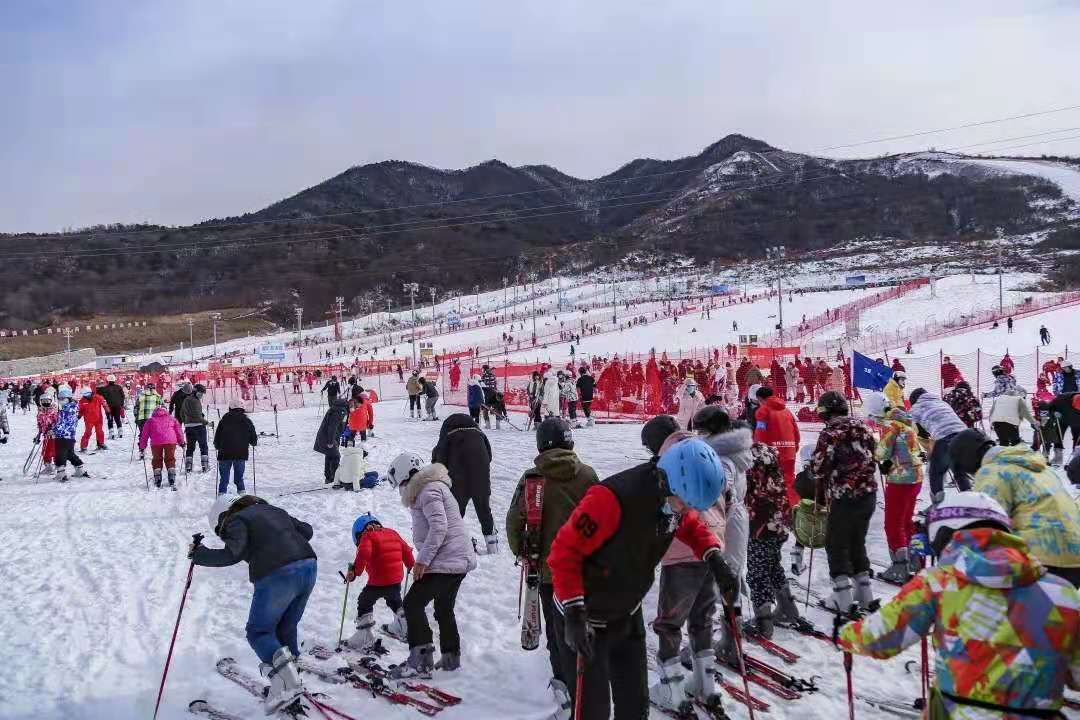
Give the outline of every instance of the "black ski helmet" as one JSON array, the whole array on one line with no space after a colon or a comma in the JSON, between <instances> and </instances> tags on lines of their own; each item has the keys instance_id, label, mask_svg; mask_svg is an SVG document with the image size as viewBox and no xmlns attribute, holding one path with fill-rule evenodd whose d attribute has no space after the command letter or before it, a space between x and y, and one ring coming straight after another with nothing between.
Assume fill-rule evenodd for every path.
<instances>
[{"instance_id":1,"label":"black ski helmet","mask_svg":"<svg viewBox=\"0 0 1080 720\"><path fill-rule=\"evenodd\" d=\"M654 456L658 455L665 440L673 433L681 429L676 419L669 415L658 415L646 422L641 431L641 437L642 443Z\"/></svg>"},{"instance_id":2,"label":"black ski helmet","mask_svg":"<svg viewBox=\"0 0 1080 720\"><path fill-rule=\"evenodd\" d=\"M820 396L817 403L816 410L818 415L827 420L833 417L849 414L849 407L847 401L839 392L833 391L827 391Z\"/></svg>"},{"instance_id":3,"label":"black ski helmet","mask_svg":"<svg viewBox=\"0 0 1080 720\"><path fill-rule=\"evenodd\" d=\"M957 434L952 440L949 446L949 452L954 478L972 475L980 468L983 458L987 450L995 445L994 441L979 429L969 428Z\"/></svg>"},{"instance_id":4,"label":"black ski helmet","mask_svg":"<svg viewBox=\"0 0 1080 720\"><path fill-rule=\"evenodd\" d=\"M692 420L694 429L699 432L704 432L710 434L721 433L726 431L730 428L731 422L730 417L727 412L717 405L706 405L695 413Z\"/></svg>"},{"instance_id":5,"label":"black ski helmet","mask_svg":"<svg viewBox=\"0 0 1080 720\"><path fill-rule=\"evenodd\" d=\"M923 395L927 392L925 388L919 387L912 390L909 396L910 405L914 406Z\"/></svg>"},{"instance_id":6,"label":"black ski helmet","mask_svg":"<svg viewBox=\"0 0 1080 720\"><path fill-rule=\"evenodd\" d=\"M193 389L195 393L202 394L206 394L206 387L200 383L195 384Z\"/></svg>"},{"instance_id":7,"label":"black ski helmet","mask_svg":"<svg viewBox=\"0 0 1080 720\"><path fill-rule=\"evenodd\" d=\"M536 442L538 451L543 452L550 449L557 448L572 450L574 445L572 430L568 422L559 417L548 417L537 426L536 433Z\"/></svg>"},{"instance_id":8,"label":"black ski helmet","mask_svg":"<svg viewBox=\"0 0 1080 720\"><path fill-rule=\"evenodd\" d=\"M1005 374L1004 369L1000 365L996 365L991 368L991 372L994 377L997 377Z\"/></svg>"}]
</instances>

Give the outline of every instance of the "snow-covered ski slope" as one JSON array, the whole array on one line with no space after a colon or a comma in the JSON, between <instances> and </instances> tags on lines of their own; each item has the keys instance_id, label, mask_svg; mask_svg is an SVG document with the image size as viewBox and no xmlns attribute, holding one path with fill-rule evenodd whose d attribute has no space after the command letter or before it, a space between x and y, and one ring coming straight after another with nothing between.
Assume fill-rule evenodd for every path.
<instances>
[{"instance_id":1,"label":"snow-covered ski slope","mask_svg":"<svg viewBox=\"0 0 1080 720\"><path fill-rule=\"evenodd\" d=\"M955 161L973 164L992 169L998 172L1010 174L1032 175L1043 178L1058 185L1064 194L1080 203L1080 171L1077 167L1048 161L1028 160L966 159Z\"/></svg>"}]
</instances>

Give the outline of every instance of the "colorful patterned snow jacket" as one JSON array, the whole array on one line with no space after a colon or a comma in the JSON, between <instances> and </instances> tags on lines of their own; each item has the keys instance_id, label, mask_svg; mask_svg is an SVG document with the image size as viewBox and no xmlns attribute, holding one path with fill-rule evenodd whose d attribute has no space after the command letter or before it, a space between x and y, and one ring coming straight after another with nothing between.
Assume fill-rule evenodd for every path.
<instances>
[{"instance_id":1,"label":"colorful patterned snow jacket","mask_svg":"<svg viewBox=\"0 0 1080 720\"><path fill-rule=\"evenodd\" d=\"M78 404L73 400L63 401L59 409L57 419L52 429L53 438L74 440L78 421Z\"/></svg>"},{"instance_id":2,"label":"colorful patterned snow jacket","mask_svg":"<svg viewBox=\"0 0 1080 720\"><path fill-rule=\"evenodd\" d=\"M782 471L778 454L774 448L761 442L755 442L750 449L754 462L746 474L746 493L745 502L749 515L749 527L751 537L756 537L765 531L780 534L786 533L791 527L791 510L787 496L787 485Z\"/></svg>"},{"instance_id":3,"label":"colorful patterned snow jacket","mask_svg":"<svg viewBox=\"0 0 1080 720\"><path fill-rule=\"evenodd\" d=\"M1023 538L1033 553L1044 565L1067 568L1080 567L1080 508L1067 492L1057 474L1049 468L1043 456L1024 445L1005 448L994 447L987 451L980 468L973 477L971 489L989 494L1008 512L1016 534Z\"/></svg>"},{"instance_id":4,"label":"colorful patterned snow jacket","mask_svg":"<svg viewBox=\"0 0 1080 720\"><path fill-rule=\"evenodd\" d=\"M1047 573L1020 537L988 528L957 532L943 552L938 565L916 576L888 603L871 616L843 628L838 638L841 649L880 659L892 658L932 631L936 651L935 681L950 720L1022 720L1022 714L990 711L958 703L948 695L1020 709L1055 709L1061 706L1064 686L1080 689L1080 596L1070 583Z\"/></svg>"},{"instance_id":5,"label":"colorful patterned snow jacket","mask_svg":"<svg viewBox=\"0 0 1080 720\"><path fill-rule=\"evenodd\" d=\"M886 477L887 482L897 484L915 484L923 482L923 470L924 464L919 454L921 449L919 445L913 422L907 412L894 408L888 412L882 424L883 431L875 452L875 460L879 463L890 462L891 466Z\"/></svg>"},{"instance_id":6,"label":"colorful patterned snow jacket","mask_svg":"<svg viewBox=\"0 0 1080 720\"><path fill-rule=\"evenodd\" d=\"M820 433L810 461L810 472L816 483L818 499L821 504L828 504L835 499L855 499L877 492L876 465L874 458L876 440L867 426L859 420L846 415L831 418Z\"/></svg>"},{"instance_id":7,"label":"colorful patterned snow jacket","mask_svg":"<svg viewBox=\"0 0 1080 720\"><path fill-rule=\"evenodd\" d=\"M965 425L970 428L979 423L984 416L980 402L974 395L966 382L962 381L944 395L943 400L950 406Z\"/></svg>"}]
</instances>

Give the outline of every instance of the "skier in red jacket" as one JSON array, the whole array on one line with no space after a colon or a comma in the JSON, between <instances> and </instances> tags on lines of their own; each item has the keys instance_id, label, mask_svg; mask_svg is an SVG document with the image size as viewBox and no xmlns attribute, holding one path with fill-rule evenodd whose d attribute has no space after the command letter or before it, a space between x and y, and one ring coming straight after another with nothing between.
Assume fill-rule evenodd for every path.
<instances>
[{"instance_id":1,"label":"skier in red jacket","mask_svg":"<svg viewBox=\"0 0 1080 720\"><path fill-rule=\"evenodd\" d=\"M107 449L104 434L104 419L108 412L108 407L103 397L88 387L82 391L82 396L78 404L78 414L84 421L84 431L81 438L80 447L82 452L86 452L92 432L96 435L97 450Z\"/></svg>"},{"instance_id":2,"label":"skier in red jacket","mask_svg":"<svg viewBox=\"0 0 1080 720\"><path fill-rule=\"evenodd\" d=\"M613 704L615 718L641 718L648 713L647 665L642 600L654 583L656 567L675 537L687 544L712 572L726 605L731 606L738 589L738 580L722 559L720 542L694 511L711 507L721 494L727 481L717 455L705 442L695 437L671 444L660 456L661 445L678 427L671 416L659 416L647 422L642 432L643 443L655 454L651 460L610 477L589 489L554 539L548 558L556 603L564 615L566 644L579 656L578 668L584 668L581 720L607 718ZM683 670L678 665L662 668L662 681L676 692L682 692Z\"/></svg>"},{"instance_id":3,"label":"skier in red jacket","mask_svg":"<svg viewBox=\"0 0 1080 720\"><path fill-rule=\"evenodd\" d=\"M402 608L401 585L404 575L403 567L411 570L415 562L411 547L392 529L384 527L372 513L366 513L357 518L353 525L352 534L357 550L354 562L348 569L346 582L351 582L366 571L368 575L368 583L361 592L357 601L356 632L344 642L352 649L364 651L374 645L375 639L372 631L375 624L373 610L378 599L383 599L396 616L395 623L384 627L392 634L406 637L406 627Z\"/></svg>"},{"instance_id":4,"label":"skier in red jacket","mask_svg":"<svg viewBox=\"0 0 1080 720\"><path fill-rule=\"evenodd\" d=\"M771 388L763 387L758 390L759 407L755 415L754 440L773 447L779 456L780 466L784 476L789 504L793 507L799 502L800 497L794 488L796 459L801 439L796 419L786 406L783 400L774 394Z\"/></svg>"}]
</instances>

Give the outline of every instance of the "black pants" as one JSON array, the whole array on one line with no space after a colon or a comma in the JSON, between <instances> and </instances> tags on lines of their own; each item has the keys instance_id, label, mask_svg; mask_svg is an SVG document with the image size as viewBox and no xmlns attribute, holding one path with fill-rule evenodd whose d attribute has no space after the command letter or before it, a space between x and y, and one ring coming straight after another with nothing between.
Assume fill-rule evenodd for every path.
<instances>
[{"instance_id":1,"label":"black pants","mask_svg":"<svg viewBox=\"0 0 1080 720\"><path fill-rule=\"evenodd\" d=\"M468 505L471 499L474 506L478 521L480 522L482 533L486 536L495 535L494 519L490 507L490 499L489 495L476 496L469 495L456 489L452 489L452 493L457 501L460 510L461 518L465 516Z\"/></svg>"},{"instance_id":2,"label":"black pants","mask_svg":"<svg viewBox=\"0 0 1080 720\"><path fill-rule=\"evenodd\" d=\"M368 584L361 592L357 600L357 616L361 617L374 611L377 600L383 599L388 607L396 614L402 606L400 584L381 586L375 586Z\"/></svg>"},{"instance_id":3,"label":"black pants","mask_svg":"<svg viewBox=\"0 0 1080 720\"><path fill-rule=\"evenodd\" d=\"M993 422L992 427L998 439L998 444L1002 446L1013 446L1019 444L1021 440L1019 432L1019 426L1006 422Z\"/></svg>"},{"instance_id":4,"label":"black pants","mask_svg":"<svg viewBox=\"0 0 1080 720\"><path fill-rule=\"evenodd\" d=\"M542 583L539 587L539 591L544 623L545 636L551 669L552 677L562 682L569 688L572 696L575 688L571 687L576 683L576 655L570 647L565 643L565 625L561 614L556 607L553 598L553 585Z\"/></svg>"},{"instance_id":5,"label":"black pants","mask_svg":"<svg viewBox=\"0 0 1080 720\"><path fill-rule=\"evenodd\" d=\"M57 468L61 468L65 467L66 463L70 462L72 466L77 468L82 466L83 462L78 456L75 451L76 441L72 439L55 438L55 464Z\"/></svg>"},{"instance_id":6,"label":"black pants","mask_svg":"<svg viewBox=\"0 0 1080 720\"><path fill-rule=\"evenodd\" d=\"M957 434L952 434L935 441L929 458L930 466L928 472L930 488L933 495L943 491L945 474L950 468L950 445ZM954 472L954 480L961 491L971 490L970 479L962 474Z\"/></svg>"},{"instance_id":7,"label":"black pants","mask_svg":"<svg viewBox=\"0 0 1080 720\"><path fill-rule=\"evenodd\" d=\"M207 432L205 425L191 427L185 427L186 446L185 453L187 458L193 458L196 444L198 445L201 456L208 456Z\"/></svg>"},{"instance_id":8,"label":"black pants","mask_svg":"<svg viewBox=\"0 0 1080 720\"><path fill-rule=\"evenodd\" d=\"M541 413L540 406L539 402L534 402L532 409L532 418L534 423L538 424L542 421L541 417Z\"/></svg>"},{"instance_id":9,"label":"black pants","mask_svg":"<svg viewBox=\"0 0 1080 720\"><path fill-rule=\"evenodd\" d=\"M830 577L846 576L850 577L862 572L869 572L870 564L866 549L866 539L871 519L876 508L876 493L870 493L855 499L837 499L832 501L829 512L829 519L825 541Z\"/></svg>"},{"instance_id":10,"label":"black pants","mask_svg":"<svg viewBox=\"0 0 1080 720\"><path fill-rule=\"evenodd\" d=\"M586 418L591 418L591 400L582 400L581 405L583 413Z\"/></svg>"},{"instance_id":11,"label":"black pants","mask_svg":"<svg viewBox=\"0 0 1080 720\"><path fill-rule=\"evenodd\" d=\"M409 395L409 409L411 414L413 410L419 411L421 410L420 395Z\"/></svg>"},{"instance_id":12,"label":"black pants","mask_svg":"<svg viewBox=\"0 0 1080 720\"><path fill-rule=\"evenodd\" d=\"M108 427L110 429L117 428L121 428L123 424L122 414L122 408L118 406L108 406L106 415Z\"/></svg>"},{"instance_id":13,"label":"black pants","mask_svg":"<svg viewBox=\"0 0 1080 720\"><path fill-rule=\"evenodd\" d=\"M324 453L324 477L327 482L333 482L338 468L340 464L340 450L336 447L331 448L327 448Z\"/></svg>"},{"instance_id":14,"label":"black pants","mask_svg":"<svg viewBox=\"0 0 1080 720\"><path fill-rule=\"evenodd\" d=\"M1074 567L1068 568L1052 566L1045 566L1048 572L1064 579L1072 584L1075 588L1080 589L1080 567Z\"/></svg>"},{"instance_id":15,"label":"black pants","mask_svg":"<svg viewBox=\"0 0 1080 720\"><path fill-rule=\"evenodd\" d=\"M567 409L569 418L573 420L577 420L577 413L576 411L577 401L571 400L567 400Z\"/></svg>"},{"instance_id":16,"label":"black pants","mask_svg":"<svg viewBox=\"0 0 1080 720\"><path fill-rule=\"evenodd\" d=\"M413 648L432 643L432 633L427 620L425 609L430 602L434 604L434 616L440 631L440 653L460 652L460 638L454 612L457 594L465 574L453 574L427 573L414 583L404 598L403 603L407 624L409 647Z\"/></svg>"},{"instance_id":17,"label":"black pants","mask_svg":"<svg viewBox=\"0 0 1080 720\"><path fill-rule=\"evenodd\" d=\"M608 623L606 627L597 629L593 658L585 667L583 681L582 716L576 720L605 720L612 717L616 720L640 720L649 716L645 630L642 611L640 607L632 616ZM573 682L566 682L576 703L576 655ZM612 716L612 701L615 710Z\"/></svg>"},{"instance_id":18,"label":"black pants","mask_svg":"<svg viewBox=\"0 0 1080 720\"><path fill-rule=\"evenodd\" d=\"M473 421L479 424L481 413L481 408L479 407L469 406L469 414Z\"/></svg>"}]
</instances>

